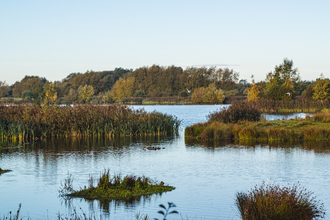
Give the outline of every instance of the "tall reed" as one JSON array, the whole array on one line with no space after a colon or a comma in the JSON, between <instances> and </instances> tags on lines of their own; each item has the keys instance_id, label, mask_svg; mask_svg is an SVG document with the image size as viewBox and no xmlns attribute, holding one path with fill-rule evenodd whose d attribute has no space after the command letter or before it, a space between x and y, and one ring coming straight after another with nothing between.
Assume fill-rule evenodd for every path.
<instances>
[{"instance_id":1,"label":"tall reed","mask_svg":"<svg viewBox=\"0 0 330 220\"><path fill-rule=\"evenodd\" d=\"M50 137L68 137L72 136L89 137L103 137L126 136L169 135L178 132L181 121L174 116L169 115L156 112L148 113L144 110L134 110L126 106L117 105L103 106L98 106L87 105L83 106L65 107L51 106L53 107L46 106L42 107L34 106L0 106L0 139L17 139L21 140Z\"/></svg>"}]
</instances>

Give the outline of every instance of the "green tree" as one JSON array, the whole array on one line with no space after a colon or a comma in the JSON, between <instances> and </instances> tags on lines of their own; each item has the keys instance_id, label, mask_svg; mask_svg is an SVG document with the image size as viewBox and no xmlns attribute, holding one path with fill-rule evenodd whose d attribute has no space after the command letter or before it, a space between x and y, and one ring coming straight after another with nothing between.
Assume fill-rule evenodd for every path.
<instances>
[{"instance_id":1,"label":"green tree","mask_svg":"<svg viewBox=\"0 0 330 220\"><path fill-rule=\"evenodd\" d=\"M276 100L287 100L292 98L296 94L300 87L300 78L299 73L297 68L293 68L293 61L286 58L282 61L284 62L278 66L275 66L275 70L272 72L268 73L266 78L265 95L266 98Z\"/></svg>"},{"instance_id":2,"label":"green tree","mask_svg":"<svg viewBox=\"0 0 330 220\"><path fill-rule=\"evenodd\" d=\"M107 91L103 96L103 102L106 103L111 104L109 103L114 103L114 100L113 99L110 91Z\"/></svg>"},{"instance_id":3,"label":"green tree","mask_svg":"<svg viewBox=\"0 0 330 220\"><path fill-rule=\"evenodd\" d=\"M12 92L14 97L21 97L22 93L27 90L29 90L33 92L35 99L35 100L39 100L39 97L42 92L44 84L48 81L44 78L41 78L37 76L25 76L20 82L16 82L14 85L13 90Z\"/></svg>"},{"instance_id":4,"label":"green tree","mask_svg":"<svg viewBox=\"0 0 330 220\"><path fill-rule=\"evenodd\" d=\"M192 102L195 103L202 103L203 101L204 96L205 92L205 88L204 87L200 87L200 88L195 89L192 94Z\"/></svg>"},{"instance_id":5,"label":"green tree","mask_svg":"<svg viewBox=\"0 0 330 220\"><path fill-rule=\"evenodd\" d=\"M234 71L232 68L231 70L228 68L220 68L215 71L214 76L217 88L221 88L222 90L227 91L235 89L237 87L237 83L239 79L239 73Z\"/></svg>"},{"instance_id":6,"label":"green tree","mask_svg":"<svg viewBox=\"0 0 330 220\"><path fill-rule=\"evenodd\" d=\"M46 105L51 105L55 104L55 103L57 99L57 93L55 84L53 83L46 82L43 89L43 104Z\"/></svg>"},{"instance_id":7,"label":"green tree","mask_svg":"<svg viewBox=\"0 0 330 220\"><path fill-rule=\"evenodd\" d=\"M33 91L27 90L25 91L24 91L21 97L23 100L33 100L34 98L34 96L32 92Z\"/></svg>"},{"instance_id":8,"label":"green tree","mask_svg":"<svg viewBox=\"0 0 330 220\"><path fill-rule=\"evenodd\" d=\"M144 97L145 96L145 92L144 91L140 89L141 90L137 90L135 91L133 96L136 97Z\"/></svg>"},{"instance_id":9,"label":"green tree","mask_svg":"<svg viewBox=\"0 0 330 220\"><path fill-rule=\"evenodd\" d=\"M78 95L76 90L72 88L69 90L69 92L67 96L65 96L65 100L67 103L71 103L70 104L75 102L78 101Z\"/></svg>"},{"instance_id":10,"label":"green tree","mask_svg":"<svg viewBox=\"0 0 330 220\"><path fill-rule=\"evenodd\" d=\"M80 103L86 103L90 101L93 97L94 93L94 89L93 86L89 85L84 85L86 86L80 86L78 89L78 99Z\"/></svg>"},{"instance_id":11,"label":"green tree","mask_svg":"<svg viewBox=\"0 0 330 220\"><path fill-rule=\"evenodd\" d=\"M5 82L7 81L0 81L0 98L8 96L10 93L10 86Z\"/></svg>"},{"instance_id":12,"label":"green tree","mask_svg":"<svg viewBox=\"0 0 330 220\"><path fill-rule=\"evenodd\" d=\"M221 89L217 89L214 83L212 83L206 88L202 87L194 90L192 94L192 102L195 103L222 103L225 97L224 93Z\"/></svg>"},{"instance_id":13,"label":"green tree","mask_svg":"<svg viewBox=\"0 0 330 220\"><path fill-rule=\"evenodd\" d=\"M314 88L313 100L315 100L326 101L330 99L330 81L322 76L320 78L316 80Z\"/></svg>"},{"instance_id":14,"label":"green tree","mask_svg":"<svg viewBox=\"0 0 330 220\"><path fill-rule=\"evenodd\" d=\"M304 98L308 98L306 99L312 100L314 95L314 91L315 83L313 84L308 85L306 89L303 91L302 95Z\"/></svg>"}]
</instances>

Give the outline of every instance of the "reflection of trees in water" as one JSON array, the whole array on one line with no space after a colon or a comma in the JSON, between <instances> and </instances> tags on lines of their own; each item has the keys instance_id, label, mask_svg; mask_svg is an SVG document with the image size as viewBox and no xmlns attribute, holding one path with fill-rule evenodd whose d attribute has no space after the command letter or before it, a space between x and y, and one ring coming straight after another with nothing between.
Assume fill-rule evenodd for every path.
<instances>
[{"instance_id":1,"label":"reflection of trees in water","mask_svg":"<svg viewBox=\"0 0 330 220\"><path fill-rule=\"evenodd\" d=\"M290 142L274 141L271 142L267 141L247 141L249 140L241 141L210 141L188 140L185 141L186 147L190 148L197 147L201 147L209 151L214 151L214 149L223 147L238 148L246 148L253 149L258 147L262 147L272 149L300 149L304 150L313 151L316 153L330 153L330 143L326 141L306 141L300 142L294 141Z\"/></svg>"}]
</instances>

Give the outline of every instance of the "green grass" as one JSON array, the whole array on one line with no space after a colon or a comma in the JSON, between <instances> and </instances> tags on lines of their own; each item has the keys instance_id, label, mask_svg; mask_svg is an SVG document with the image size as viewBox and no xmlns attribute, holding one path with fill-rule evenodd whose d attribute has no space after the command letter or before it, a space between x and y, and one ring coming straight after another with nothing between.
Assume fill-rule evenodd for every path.
<instances>
[{"instance_id":1,"label":"green grass","mask_svg":"<svg viewBox=\"0 0 330 220\"><path fill-rule=\"evenodd\" d=\"M154 194L160 194L164 192L171 191L175 189L175 187L166 185L162 182L159 183L154 181L147 177L138 177L134 175L128 175L123 178L118 175L110 176L109 170L105 170L101 175L96 186L93 185L94 183L93 177L90 177L89 182L89 186L79 190L73 190L72 185L72 181L69 177L65 183L60 190L60 194L65 196L85 198L85 199L92 200L96 199L99 200L126 200L137 199L143 196Z\"/></svg>"},{"instance_id":2,"label":"green grass","mask_svg":"<svg viewBox=\"0 0 330 220\"><path fill-rule=\"evenodd\" d=\"M7 172L10 172L12 170L4 170L0 168L0 175Z\"/></svg>"}]
</instances>

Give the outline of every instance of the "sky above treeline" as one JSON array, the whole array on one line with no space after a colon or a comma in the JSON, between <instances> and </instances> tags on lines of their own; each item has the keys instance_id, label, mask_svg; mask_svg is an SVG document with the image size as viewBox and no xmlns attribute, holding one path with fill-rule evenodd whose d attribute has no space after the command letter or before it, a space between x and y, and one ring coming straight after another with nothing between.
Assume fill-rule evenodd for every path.
<instances>
[{"instance_id":1,"label":"sky above treeline","mask_svg":"<svg viewBox=\"0 0 330 220\"><path fill-rule=\"evenodd\" d=\"M315 80L322 72L325 77L330 77L330 0L324 0L281 0L273 1L251 0L205 0L201 1L187 0L146 1L142 0L103 1L99 0L58 0L54 1L34 0L0 0L0 80L12 84L20 80L26 75L36 75L52 81L61 80L71 73L78 72L112 70L118 67L134 69L155 64L162 66L180 66L184 69L188 66L214 66L233 69L240 73L240 79L251 81L251 74L255 76L256 81L264 80L267 73L274 70L275 65L281 64L284 58L291 59L299 70L302 80Z\"/></svg>"}]
</instances>

